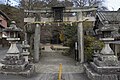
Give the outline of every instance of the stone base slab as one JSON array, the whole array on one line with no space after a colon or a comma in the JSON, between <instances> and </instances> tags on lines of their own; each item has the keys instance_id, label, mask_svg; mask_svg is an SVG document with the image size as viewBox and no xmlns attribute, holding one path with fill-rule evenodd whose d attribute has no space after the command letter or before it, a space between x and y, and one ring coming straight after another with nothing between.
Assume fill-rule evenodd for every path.
<instances>
[{"instance_id":1,"label":"stone base slab","mask_svg":"<svg viewBox=\"0 0 120 80\"><path fill-rule=\"evenodd\" d=\"M86 75L87 73L87 77L91 80L119 80L118 77L119 79L119 75L117 74L99 74L97 73L89 67L88 66L86 63L84 66L85 70Z\"/></svg>"},{"instance_id":2,"label":"stone base slab","mask_svg":"<svg viewBox=\"0 0 120 80\"><path fill-rule=\"evenodd\" d=\"M93 69L98 73L103 74L109 74L107 73L112 74L117 74L115 73L120 74L120 66L106 66L102 67L98 66L93 62L90 63L90 64Z\"/></svg>"},{"instance_id":3,"label":"stone base slab","mask_svg":"<svg viewBox=\"0 0 120 80\"><path fill-rule=\"evenodd\" d=\"M15 75L23 75L29 77L31 76L29 75L33 75L31 74L35 73L35 67L32 66L30 69L23 71L18 72L6 71L2 70L1 69L0 74L6 74L6 75L10 74Z\"/></svg>"}]
</instances>

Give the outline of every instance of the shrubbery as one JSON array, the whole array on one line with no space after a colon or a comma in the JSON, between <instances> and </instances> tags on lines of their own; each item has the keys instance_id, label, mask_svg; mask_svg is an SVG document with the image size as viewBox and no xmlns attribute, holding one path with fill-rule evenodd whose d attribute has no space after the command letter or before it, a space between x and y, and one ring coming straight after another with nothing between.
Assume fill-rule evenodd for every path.
<instances>
[{"instance_id":1,"label":"shrubbery","mask_svg":"<svg viewBox=\"0 0 120 80\"><path fill-rule=\"evenodd\" d=\"M87 62L91 61L92 59L93 54L94 52L93 51L95 47L100 48L98 49L102 49L103 45L104 45L103 42L102 42L98 40L94 37L89 35L84 35L84 48L85 58ZM70 52L69 50L70 54L74 54L75 48L75 43L77 40L77 26L75 23L74 26L66 25L64 28L64 32L65 38L64 45L71 47L70 48Z\"/></svg>"},{"instance_id":2,"label":"shrubbery","mask_svg":"<svg viewBox=\"0 0 120 80\"><path fill-rule=\"evenodd\" d=\"M98 40L94 37L87 35L89 36L84 36L84 50L86 62L87 60L88 62L94 59L92 57L94 53L94 49L97 48L100 50L101 50L104 45L104 43L99 40Z\"/></svg>"}]
</instances>

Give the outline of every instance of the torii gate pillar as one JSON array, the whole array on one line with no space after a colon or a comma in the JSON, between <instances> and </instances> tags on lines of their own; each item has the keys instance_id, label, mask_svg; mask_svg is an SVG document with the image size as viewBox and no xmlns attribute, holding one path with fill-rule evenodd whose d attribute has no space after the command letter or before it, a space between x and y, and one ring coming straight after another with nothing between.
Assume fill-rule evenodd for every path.
<instances>
[{"instance_id":1,"label":"torii gate pillar","mask_svg":"<svg viewBox=\"0 0 120 80\"><path fill-rule=\"evenodd\" d=\"M34 55L33 53L34 62L39 62L39 58L40 50L40 25L38 24L36 24L35 30L34 43Z\"/></svg>"},{"instance_id":2,"label":"torii gate pillar","mask_svg":"<svg viewBox=\"0 0 120 80\"><path fill-rule=\"evenodd\" d=\"M84 61L84 45L83 32L83 26L82 21L83 23L82 15L82 11L76 14L79 16L77 16L78 22L79 20L77 32L78 40L78 56L80 63L83 63Z\"/></svg>"}]
</instances>

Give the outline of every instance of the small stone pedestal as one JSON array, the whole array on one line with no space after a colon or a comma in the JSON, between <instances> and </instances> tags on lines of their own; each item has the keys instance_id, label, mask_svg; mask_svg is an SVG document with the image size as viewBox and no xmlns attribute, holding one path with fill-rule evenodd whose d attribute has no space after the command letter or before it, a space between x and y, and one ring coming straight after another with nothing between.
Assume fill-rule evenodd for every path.
<instances>
[{"instance_id":1,"label":"small stone pedestal","mask_svg":"<svg viewBox=\"0 0 120 80\"><path fill-rule=\"evenodd\" d=\"M26 51L28 50L24 51L23 52L23 53L20 53L20 52L17 47L16 44L20 39L18 36L18 32L22 31L20 30L22 29L17 28L14 21L13 21L10 26L11 27L9 27L4 30L7 34L7 39L10 43L11 45L8 51L7 52L6 56L5 57L1 62L2 66L1 67L0 73L11 74L22 74L31 75L29 74L33 73L34 69L33 65L30 65L26 57L28 57L29 53L29 52ZM24 53L25 53L26 54L22 54ZM26 49L26 47L24 48Z\"/></svg>"},{"instance_id":2,"label":"small stone pedestal","mask_svg":"<svg viewBox=\"0 0 120 80\"><path fill-rule=\"evenodd\" d=\"M97 58L95 58L93 62L90 62L90 64L86 64L84 65L85 69L85 71L88 77L92 80L119 80L120 78L120 63L117 58L117 56L115 56L113 50L110 48L109 43L108 41L113 40L115 39L111 38L102 38L103 41L105 41L105 46L102 50L98 55Z\"/></svg>"},{"instance_id":3,"label":"small stone pedestal","mask_svg":"<svg viewBox=\"0 0 120 80\"><path fill-rule=\"evenodd\" d=\"M22 53L21 53L23 56L25 60L25 62L29 62L28 57L30 53L28 50L30 47L27 43L26 39L24 42L23 40L22 49Z\"/></svg>"}]
</instances>

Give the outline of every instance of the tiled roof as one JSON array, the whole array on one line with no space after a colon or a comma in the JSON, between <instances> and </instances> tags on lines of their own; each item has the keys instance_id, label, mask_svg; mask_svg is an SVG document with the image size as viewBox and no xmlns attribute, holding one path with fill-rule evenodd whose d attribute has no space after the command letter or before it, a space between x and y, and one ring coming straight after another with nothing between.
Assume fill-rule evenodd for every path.
<instances>
[{"instance_id":1,"label":"tiled roof","mask_svg":"<svg viewBox=\"0 0 120 80\"><path fill-rule=\"evenodd\" d=\"M99 18L100 22L96 23L99 24L100 24L101 21L102 25L100 27L99 25L99 30L97 31L111 31L111 35L112 37L118 39L116 38L120 38L120 33L118 33L118 29L120 29L120 11L98 11L96 14L97 17L95 18L98 20L97 18Z\"/></svg>"},{"instance_id":2,"label":"tiled roof","mask_svg":"<svg viewBox=\"0 0 120 80\"><path fill-rule=\"evenodd\" d=\"M120 23L120 11L99 11L95 14L99 17L100 21L104 21L102 22L107 21L119 21Z\"/></svg>"},{"instance_id":3,"label":"tiled roof","mask_svg":"<svg viewBox=\"0 0 120 80\"><path fill-rule=\"evenodd\" d=\"M10 20L10 19L5 13L0 10L0 14L8 20Z\"/></svg>"}]
</instances>

